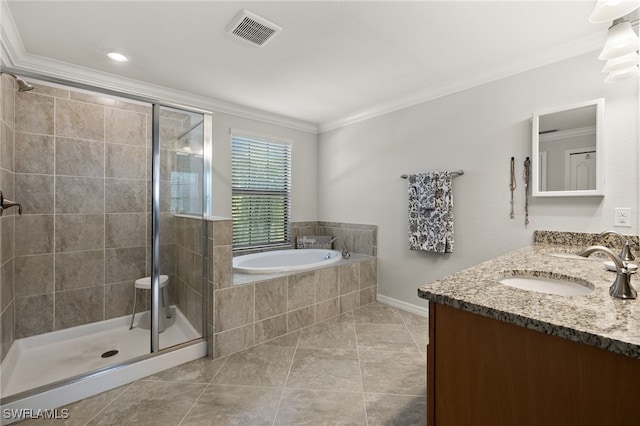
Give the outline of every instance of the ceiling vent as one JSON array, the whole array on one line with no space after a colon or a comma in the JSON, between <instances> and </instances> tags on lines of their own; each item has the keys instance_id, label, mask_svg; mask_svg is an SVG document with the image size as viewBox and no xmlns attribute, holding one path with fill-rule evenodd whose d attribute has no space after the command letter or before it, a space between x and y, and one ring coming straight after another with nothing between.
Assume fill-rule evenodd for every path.
<instances>
[{"instance_id":1,"label":"ceiling vent","mask_svg":"<svg viewBox=\"0 0 640 426\"><path fill-rule=\"evenodd\" d=\"M236 37L256 46L262 47L268 43L276 34L282 30L281 27L253 13L243 9L232 21L225 29Z\"/></svg>"}]
</instances>

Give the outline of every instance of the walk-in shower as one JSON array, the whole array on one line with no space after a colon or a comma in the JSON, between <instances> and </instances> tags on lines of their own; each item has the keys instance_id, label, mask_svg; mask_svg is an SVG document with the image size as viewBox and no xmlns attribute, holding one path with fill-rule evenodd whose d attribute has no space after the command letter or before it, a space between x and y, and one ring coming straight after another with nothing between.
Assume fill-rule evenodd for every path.
<instances>
[{"instance_id":1,"label":"walk-in shower","mask_svg":"<svg viewBox=\"0 0 640 426\"><path fill-rule=\"evenodd\" d=\"M211 120L209 114L74 87L30 78L30 83L8 71L0 76L0 95L2 104L0 150L0 189L5 199L21 204L22 216L14 209L4 209L0 221L0 395L3 408L53 408L206 354L206 335L207 229ZM130 326L136 296L135 322ZM169 309L161 309L160 300L165 300ZM165 288L167 297L158 297ZM14 419L2 418L3 424Z\"/></svg>"}]
</instances>

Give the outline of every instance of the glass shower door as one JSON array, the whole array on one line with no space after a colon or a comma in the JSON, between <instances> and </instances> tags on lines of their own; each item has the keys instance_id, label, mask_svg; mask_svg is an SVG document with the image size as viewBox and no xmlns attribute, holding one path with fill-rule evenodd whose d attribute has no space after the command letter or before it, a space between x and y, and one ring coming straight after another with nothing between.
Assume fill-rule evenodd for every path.
<instances>
[{"instance_id":1,"label":"glass shower door","mask_svg":"<svg viewBox=\"0 0 640 426\"><path fill-rule=\"evenodd\" d=\"M205 164L210 147L205 138L210 130L211 115L174 108L159 106L159 113L159 231L158 294L159 303L158 312L159 349L163 349L204 336L203 316L206 282L206 225L208 182Z\"/></svg>"}]
</instances>

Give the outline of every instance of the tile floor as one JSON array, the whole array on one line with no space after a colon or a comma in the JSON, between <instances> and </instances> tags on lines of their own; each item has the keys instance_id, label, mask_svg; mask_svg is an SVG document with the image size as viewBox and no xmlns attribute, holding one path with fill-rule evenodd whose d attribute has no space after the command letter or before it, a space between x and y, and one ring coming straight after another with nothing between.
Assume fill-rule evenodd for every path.
<instances>
[{"instance_id":1,"label":"tile floor","mask_svg":"<svg viewBox=\"0 0 640 426\"><path fill-rule=\"evenodd\" d=\"M352 312L300 330L239 353L215 360L201 359L170 369L68 406L70 416L66 421L58 420L54 425L250 425L426 425L426 371L425 362L428 328L427 319L380 303L374 303L357 309ZM42 424L31 419L19 425Z\"/></svg>"}]
</instances>

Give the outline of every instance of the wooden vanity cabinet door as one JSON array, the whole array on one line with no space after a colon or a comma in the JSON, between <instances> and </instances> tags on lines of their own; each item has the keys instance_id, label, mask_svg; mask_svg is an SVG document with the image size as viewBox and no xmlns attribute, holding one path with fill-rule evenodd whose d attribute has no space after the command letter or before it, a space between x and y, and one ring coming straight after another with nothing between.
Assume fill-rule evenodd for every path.
<instances>
[{"instance_id":1,"label":"wooden vanity cabinet door","mask_svg":"<svg viewBox=\"0 0 640 426\"><path fill-rule=\"evenodd\" d=\"M637 408L640 397L640 360L632 358L478 315L430 302L429 311L429 344L427 352L427 424L433 426L462 425L525 426L616 425L640 425L640 412Z\"/></svg>"}]
</instances>

